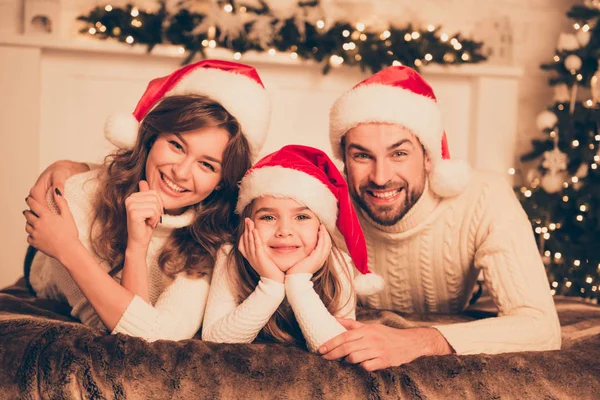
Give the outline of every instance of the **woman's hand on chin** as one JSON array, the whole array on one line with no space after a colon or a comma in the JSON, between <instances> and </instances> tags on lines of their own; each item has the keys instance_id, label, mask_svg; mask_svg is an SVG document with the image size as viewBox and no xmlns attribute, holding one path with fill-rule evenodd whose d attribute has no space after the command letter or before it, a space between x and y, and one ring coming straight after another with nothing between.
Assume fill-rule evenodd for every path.
<instances>
[{"instance_id":1,"label":"woman's hand on chin","mask_svg":"<svg viewBox=\"0 0 600 400\"><path fill-rule=\"evenodd\" d=\"M61 261L66 253L75 249L80 242L78 230L67 202L58 188L56 188L53 194L55 202L59 210L59 214L55 214L49 208L30 196L25 199L30 209L23 212L27 221L26 226L26 232L28 233L27 242L31 245L47 255Z\"/></svg>"},{"instance_id":2,"label":"woman's hand on chin","mask_svg":"<svg viewBox=\"0 0 600 400\"><path fill-rule=\"evenodd\" d=\"M265 251L264 246L257 231L254 227L254 223L251 219L247 218L244 221L245 225L245 229L243 234L239 241L238 248L242 254L250 264L255 271L262 277L274 280L278 282L283 283L285 275L273 261L268 256Z\"/></svg>"},{"instance_id":3,"label":"woman's hand on chin","mask_svg":"<svg viewBox=\"0 0 600 400\"><path fill-rule=\"evenodd\" d=\"M315 274L325 263L331 252L332 245L331 238L324 225L322 223L319 228L317 244L313 250L309 255L292 266L286 273L287 275L305 273Z\"/></svg>"},{"instance_id":4,"label":"woman's hand on chin","mask_svg":"<svg viewBox=\"0 0 600 400\"><path fill-rule=\"evenodd\" d=\"M139 183L140 191L132 194L126 198L125 202L127 217L127 223L128 239L127 246L128 250L139 251L146 252L150 242L154 230L161 220L164 210L162 200L156 191L150 190L147 182L143 180Z\"/></svg>"}]
</instances>

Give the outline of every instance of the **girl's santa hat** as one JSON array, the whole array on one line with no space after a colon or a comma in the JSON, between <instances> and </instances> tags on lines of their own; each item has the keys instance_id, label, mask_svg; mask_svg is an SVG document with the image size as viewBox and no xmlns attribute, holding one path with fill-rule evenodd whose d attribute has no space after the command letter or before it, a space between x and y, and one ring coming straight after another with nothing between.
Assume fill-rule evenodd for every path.
<instances>
[{"instance_id":1,"label":"girl's santa hat","mask_svg":"<svg viewBox=\"0 0 600 400\"><path fill-rule=\"evenodd\" d=\"M232 115L238 120L249 143L253 157L258 154L265 140L270 117L270 103L262 82L257 72L253 67L242 64L218 60L205 60L183 67L166 76L152 80L139 101L133 114L117 114L108 118L105 125L105 135L110 142L120 148L131 149L135 145L138 134L140 124L149 111L162 99L169 96L194 94L207 96L219 103Z\"/></svg>"},{"instance_id":2,"label":"girl's santa hat","mask_svg":"<svg viewBox=\"0 0 600 400\"><path fill-rule=\"evenodd\" d=\"M465 188L470 178L470 168L466 162L451 159L446 134L442 124L441 112L432 88L415 70L404 66L391 66L377 73L357 85L337 100L330 111L330 140L335 157L343 160L342 138L351 129L362 123L387 123L400 125L410 130L420 141L425 148L434 168L428 175L430 187L438 196L447 197L457 195Z\"/></svg>"},{"instance_id":3,"label":"girl's santa hat","mask_svg":"<svg viewBox=\"0 0 600 400\"><path fill-rule=\"evenodd\" d=\"M370 272L368 266L367 250L364 235L355 211L351 202L346 181L328 156L320 150L310 147L298 145L288 145L258 161L246 174L240 184L240 191L236 210L239 214L255 199L267 195L282 198L292 198L312 210L331 233L338 229L344 238L346 246L355 266L362 275L354 279L354 288L359 295L373 294L383 289L384 283L383 278Z\"/></svg>"}]
</instances>

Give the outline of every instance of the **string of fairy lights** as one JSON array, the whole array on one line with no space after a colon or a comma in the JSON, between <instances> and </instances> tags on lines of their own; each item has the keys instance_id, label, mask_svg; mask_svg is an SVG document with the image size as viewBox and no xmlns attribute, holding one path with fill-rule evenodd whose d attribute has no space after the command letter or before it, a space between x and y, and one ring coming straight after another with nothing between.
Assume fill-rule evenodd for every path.
<instances>
[{"instance_id":1,"label":"string of fairy lights","mask_svg":"<svg viewBox=\"0 0 600 400\"><path fill-rule=\"evenodd\" d=\"M600 32L595 21L580 21L573 24L574 33L564 33L560 35L552 62L543 65L542 69L557 72L550 82L554 89L554 105L538 115L537 122L538 129L548 135L546 139L533 139L534 150L521 158L524 162L543 156L542 162L522 177L524 182L517 190L530 217L549 275L552 294L568 294L597 299L600 292L600 261L597 250L587 248L582 251L577 239L583 231L586 235L597 231L597 212L593 192L582 190L583 185L593 185L589 178L595 179L600 161L599 107L600 97L597 52L600 44L597 37ZM596 10L587 10L580 7L577 11L586 18L596 19L600 16ZM518 170L511 167L507 173L514 176Z\"/></svg>"},{"instance_id":2,"label":"string of fairy lights","mask_svg":"<svg viewBox=\"0 0 600 400\"><path fill-rule=\"evenodd\" d=\"M343 65L358 66L364 70L377 71L390 65L406 65L417 69L431 63L447 65L454 64L477 63L486 59L482 43L465 38L458 34L451 35L432 24L421 27L414 27L410 24L403 27L390 26L374 28L363 22L329 21L320 11L318 0L300 4L293 10L289 10L284 14L271 9L266 1L259 0L260 7L252 7L239 1L217 1L215 7L207 12L196 12L183 8L170 10L161 1L157 10L149 11L130 4L121 8L110 4L96 7L87 14L77 18L87 24L80 32L102 39L113 39L132 45L136 44L147 45L150 52L157 44L169 44L177 46L179 53L186 56L183 63L188 63L198 55L206 58L206 49L223 48L230 50L232 60L241 60L247 51L264 52L272 56L279 53L287 54L291 59L308 59L323 63L325 73L331 69Z\"/></svg>"}]
</instances>

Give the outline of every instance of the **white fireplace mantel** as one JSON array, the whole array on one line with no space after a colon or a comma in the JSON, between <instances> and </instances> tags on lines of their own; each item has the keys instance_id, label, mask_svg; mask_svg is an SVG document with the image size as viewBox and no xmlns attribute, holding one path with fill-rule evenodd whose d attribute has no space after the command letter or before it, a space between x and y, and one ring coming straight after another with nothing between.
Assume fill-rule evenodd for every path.
<instances>
[{"instance_id":1,"label":"white fireplace mantel","mask_svg":"<svg viewBox=\"0 0 600 400\"><path fill-rule=\"evenodd\" d=\"M87 38L64 40L41 36L0 36L0 130L3 140L0 152L0 182L6 190L1 202L7 215L0 239L0 252L10 257L6 265L21 265L25 239L21 211L24 207L23 199L38 173L53 160L68 159L99 162L111 148L102 136L104 118L111 113L133 110L148 81L167 74L179 66L184 57L180 48L173 46L158 46L148 55L145 46L131 46L111 41L104 41ZM443 115L453 157L465 159L474 167L504 172L513 164L517 116L518 82L523 73L520 68L480 64L450 67L428 66L421 70L435 90ZM342 66L323 76L321 64L292 59L289 54L247 53L239 60L257 67L272 100L273 108L270 130L263 154L289 143L305 144L321 148L331 154L328 138L328 110L337 97L367 76L355 68ZM234 60L231 52L219 49L207 49L208 57ZM10 283L0 276L0 284Z\"/></svg>"}]
</instances>

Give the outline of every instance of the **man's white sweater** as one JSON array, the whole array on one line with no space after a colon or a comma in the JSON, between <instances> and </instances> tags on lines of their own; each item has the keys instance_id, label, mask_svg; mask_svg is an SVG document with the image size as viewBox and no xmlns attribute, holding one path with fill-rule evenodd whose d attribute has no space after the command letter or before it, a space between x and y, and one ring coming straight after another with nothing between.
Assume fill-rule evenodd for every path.
<instances>
[{"instance_id":1,"label":"man's white sweater","mask_svg":"<svg viewBox=\"0 0 600 400\"><path fill-rule=\"evenodd\" d=\"M456 197L441 199L426 188L424 194L413 207L397 224L389 227L378 225L360 210L359 214L368 245L370 269L384 278L386 285L383 292L360 299L367 306L406 312L427 313L459 313L467 306L479 273L483 271L485 282L499 313L499 317L464 323L436 327L458 354L497 353L516 351L559 349L561 341L559 323L542 261L537 249L530 222L509 185L500 175L487 172L475 172L467 189Z\"/></svg>"}]
</instances>

